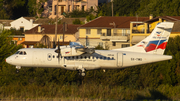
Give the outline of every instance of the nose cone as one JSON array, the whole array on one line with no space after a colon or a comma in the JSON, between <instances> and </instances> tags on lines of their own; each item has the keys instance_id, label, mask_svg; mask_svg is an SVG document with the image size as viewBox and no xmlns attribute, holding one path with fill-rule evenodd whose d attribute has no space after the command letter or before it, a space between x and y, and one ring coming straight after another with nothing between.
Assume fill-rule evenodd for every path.
<instances>
[{"instance_id":1,"label":"nose cone","mask_svg":"<svg viewBox=\"0 0 180 101\"><path fill-rule=\"evenodd\" d=\"M6 57L6 62L9 64L13 63L12 62L12 60L9 56L7 59Z\"/></svg>"}]
</instances>

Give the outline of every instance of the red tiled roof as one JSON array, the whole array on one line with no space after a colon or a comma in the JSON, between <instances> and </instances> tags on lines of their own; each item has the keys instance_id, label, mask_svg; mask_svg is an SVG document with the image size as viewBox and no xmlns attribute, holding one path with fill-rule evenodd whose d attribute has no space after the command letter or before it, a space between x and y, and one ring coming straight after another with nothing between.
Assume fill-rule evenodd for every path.
<instances>
[{"instance_id":1,"label":"red tiled roof","mask_svg":"<svg viewBox=\"0 0 180 101\"><path fill-rule=\"evenodd\" d=\"M180 26L179 28L180 24L180 21L175 21L174 24L173 28L171 32L172 33L176 32L180 32Z\"/></svg>"},{"instance_id":2,"label":"red tiled roof","mask_svg":"<svg viewBox=\"0 0 180 101\"><path fill-rule=\"evenodd\" d=\"M139 18L135 17L122 17L124 16L117 17L104 16L100 17L91 21L92 22L89 22L79 27L79 28L86 27L101 27L110 28L114 28L114 26L109 24L114 22L117 29L118 28L130 28L130 22L133 21L145 21L149 19L149 17L137 17Z\"/></svg>"},{"instance_id":3,"label":"red tiled roof","mask_svg":"<svg viewBox=\"0 0 180 101\"><path fill-rule=\"evenodd\" d=\"M41 33L44 34L55 34L55 25L41 25L41 28L44 29ZM74 34L78 31L77 28L81 25L72 25L68 24L67 27L67 31L66 29L65 34ZM38 32L38 26L35 27L25 32L24 34L41 34L39 33ZM63 32L63 25L58 25L57 30L57 34L62 34Z\"/></svg>"},{"instance_id":4,"label":"red tiled roof","mask_svg":"<svg viewBox=\"0 0 180 101\"><path fill-rule=\"evenodd\" d=\"M180 20L180 16L158 16L160 17L156 17L152 19L146 21L144 22L149 23L159 20L159 18L169 21L173 21L172 22Z\"/></svg>"},{"instance_id":5,"label":"red tiled roof","mask_svg":"<svg viewBox=\"0 0 180 101\"><path fill-rule=\"evenodd\" d=\"M25 41L20 44L33 45L39 43L41 41ZM62 45L64 43L61 41L60 40L59 45ZM69 42L64 42L65 45L69 45ZM55 44L58 45L58 42ZM51 40L51 42L52 42L52 41Z\"/></svg>"}]
</instances>

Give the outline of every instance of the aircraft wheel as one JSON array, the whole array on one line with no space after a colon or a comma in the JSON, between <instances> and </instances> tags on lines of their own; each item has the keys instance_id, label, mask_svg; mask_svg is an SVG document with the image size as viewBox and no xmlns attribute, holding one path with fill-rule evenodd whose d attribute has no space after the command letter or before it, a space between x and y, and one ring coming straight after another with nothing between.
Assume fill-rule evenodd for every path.
<instances>
[{"instance_id":1,"label":"aircraft wheel","mask_svg":"<svg viewBox=\"0 0 180 101\"><path fill-rule=\"evenodd\" d=\"M19 71L20 70L16 69L16 73L19 73Z\"/></svg>"},{"instance_id":2,"label":"aircraft wheel","mask_svg":"<svg viewBox=\"0 0 180 101\"><path fill-rule=\"evenodd\" d=\"M81 72L81 76L85 76L85 75L84 71L82 74Z\"/></svg>"}]
</instances>

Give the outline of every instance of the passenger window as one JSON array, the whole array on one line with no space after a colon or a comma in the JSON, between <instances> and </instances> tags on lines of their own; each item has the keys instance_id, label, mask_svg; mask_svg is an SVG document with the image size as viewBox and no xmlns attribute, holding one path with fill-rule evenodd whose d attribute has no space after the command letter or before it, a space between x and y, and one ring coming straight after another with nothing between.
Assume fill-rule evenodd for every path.
<instances>
[{"instance_id":1,"label":"passenger window","mask_svg":"<svg viewBox=\"0 0 180 101\"><path fill-rule=\"evenodd\" d=\"M108 60L110 60L110 57L108 57Z\"/></svg>"},{"instance_id":2,"label":"passenger window","mask_svg":"<svg viewBox=\"0 0 180 101\"><path fill-rule=\"evenodd\" d=\"M106 59L106 57L103 58Z\"/></svg>"},{"instance_id":3,"label":"passenger window","mask_svg":"<svg viewBox=\"0 0 180 101\"><path fill-rule=\"evenodd\" d=\"M24 50L24 55L26 55L26 52Z\"/></svg>"},{"instance_id":4,"label":"passenger window","mask_svg":"<svg viewBox=\"0 0 180 101\"><path fill-rule=\"evenodd\" d=\"M77 59L80 57L76 56L76 60Z\"/></svg>"},{"instance_id":5,"label":"passenger window","mask_svg":"<svg viewBox=\"0 0 180 101\"><path fill-rule=\"evenodd\" d=\"M102 57L99 58L102 59Z\"/></svg>"}]
</instances>

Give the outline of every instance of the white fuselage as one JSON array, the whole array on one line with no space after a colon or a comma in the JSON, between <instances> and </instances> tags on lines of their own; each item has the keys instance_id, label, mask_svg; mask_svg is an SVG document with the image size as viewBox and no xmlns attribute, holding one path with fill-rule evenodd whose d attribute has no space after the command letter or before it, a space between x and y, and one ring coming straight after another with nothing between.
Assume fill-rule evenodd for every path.
<instances>
[{"instance_id":1,"label":"white fuselage","mask_svg":"<svg viewBox=\"0 0 180 101\"><path fill-rule=\"evenodd\" d=\"M95 53L87 55L67 56L60 56L58 60L58 54L55 52L53 52L57 49L32 48L23 48L25 49L21 49L18 51L26 52L26 54L15 54L11 56L6 59L6 62L13 65L23 67L47 67L58 68L62 68L70 70L78 70L78 68L84 68L85 70L102 69L116 69L128 67L133 66L150 63L155 62L172 59L172 56L162 55L156 55L144 53L131 52L127 52L111 50L96 50Z\"/></svg>"}]
</instances>

